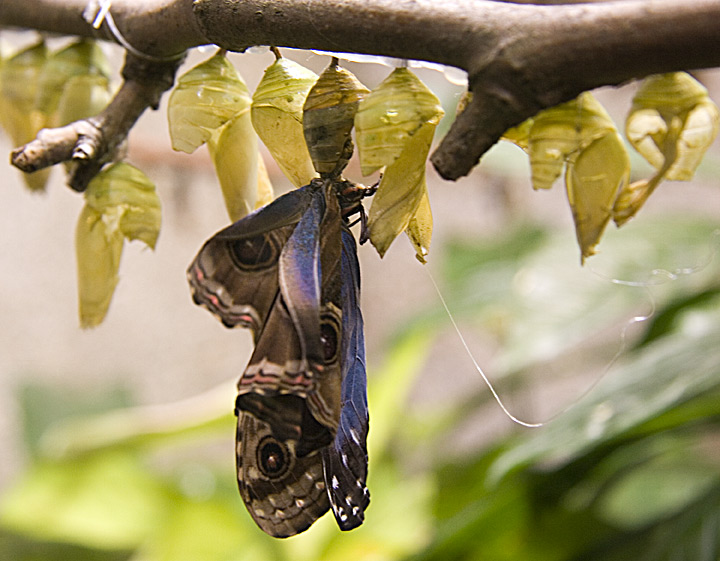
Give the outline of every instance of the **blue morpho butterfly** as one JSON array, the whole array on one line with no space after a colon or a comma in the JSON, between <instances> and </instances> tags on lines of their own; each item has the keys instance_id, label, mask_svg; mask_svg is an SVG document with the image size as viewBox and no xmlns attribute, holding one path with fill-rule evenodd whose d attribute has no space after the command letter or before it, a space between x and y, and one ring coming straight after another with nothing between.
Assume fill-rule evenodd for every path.
<instances>
[{"instance_id":1,"label":"blue morpho butterfly","mask_svg":"<svg viewBox=\"0 0 720 561\"><path fill-rule=\"evenodd\" d=\"M194 301L208 309L228 327L242 326L252 329L256 348L239 382L235 411L237 415L237 472L240 494L257 525L271 536L286 537L302 532L331 507L342 531L360 526L370 499L366 484L368 419L363 324L359 303L360 278L354 237L349 231L345 217L361 209L362 188L341 179L316 179L306 186L290 192L226 228L207 241L187 271Z\"/></svg>"}]
</instances>

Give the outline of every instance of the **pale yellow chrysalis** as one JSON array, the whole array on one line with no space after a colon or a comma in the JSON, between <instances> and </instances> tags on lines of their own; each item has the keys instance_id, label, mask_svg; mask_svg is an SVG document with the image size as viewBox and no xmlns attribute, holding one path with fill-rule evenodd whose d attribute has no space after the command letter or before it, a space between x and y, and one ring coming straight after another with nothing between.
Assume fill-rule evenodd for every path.
<instances>
[{"instance_id":1,"label":"pale yellow chrysalis","mask_svg":"<svg viewBox=\"0 0 720 561\"><path fill-rule=\"evenodd\" d=\"M618 197L614 209L614 219L617 225L621 226L636 214L662 180L691 180L705 153L717 135L720 124L720 113L704 87L687 73L677 72L648 77L641 85L633 100L633 105L626 121L626 134L631 144L657 171L651 178L640 180L624 188Z\"/></svg>"},{"instance_id":2,"label":"pale yellow chrysalis","mask_svg":"<svg viewBox=\"0 0 720 561\"><path fill-rule=\"evenodd\" d=\"M39 86L39 79L48 56L45 42L40 42L21 51L5 61L0 70L0 123L11 139L14 146L21 146L33 140L39 130L47 125L47 115L35 107ZM32 173L24 173L23 178L30 191L43 191L51 170L46 168Z\"/></svg>"},{"instance_id":3,"label":"pale yellow chrysalis","mask_svg":"<svg viewBox=\"0 0 720 561\"><path fill-rule=\"evenodd\" d=\"M565 179L568 198L575 224L576 234L581 252L582 260L595 253L595 249L609 220L613 215L613 206L620 190L627 184L630 168L629 160L622 140L611 118L592 94L585 92L574 100L543 111L537 115L505 133L504 138L513 142L529 153L533 189L549 189L565 168Z\"/></svg>"},{"instance_id":4,"label":"pale yellow chrysalis","mask_svg":"<svg viewBox=\"0 0 720 561\"><path fill-rule=\"evenodd\" d=\"M59 126L70 121L59 122L57 113L59 104L67 86L71 86L75 91L73 95L83 94L79 91L80 84L103 86L106 90L109 86L110 69L108 61L99 45L94 41L84 39L75 42L51 55L44 66L39 79L39 84L36 102L36 107L47 116L48 126ZM94 114L87 110L83 112L79 107L82 100L69 95L65 95L65 112L71 103L78 106L70 112L78 114L85 113L86 117ZM80 81L73 82L73 79L82 76L91 78L88 82Z\"/></svg>"},{"instance_id":5,"label":"pale yellow chrysalis","mask_svg":"<svg viewBox=\"0 0 720 561\"><path fill-rule=\"evenodd\" d=\"M431 242L433 226L433 220L431 208L426 186L423 186L424 193L417 208L406 229L406 233L416 251L416 257L421 263L425 264Z\"/></svg>"},{"instance_id":6,"label":"pale yellow chrysalis","mask_svg":"<svg viewBox=\"0 0 720 561\"><path fill-rule=\"evenodd\" d=\"M429 249L432 232L432 215L430 210L425 178L426 161L436 127L444 113L437 97L407 68L397 68L376 88L362 100L355 118L356 134L363 175L385 168L369 212L368 227L371 241L381 256L385 254L391 243L401 232L406 231L416 250L416 257L423 263Z\"/></svg>"},{"instance_id":7,"label":"pale yellow chrysalis","mask_svg":"<svg viewBox=\"0 0 720 561\"><path fill-rule=\"evenodd\" d=\"M81 328L90 328L99 325L106 316L118 279L118 271L124 242L122 234L114 224L108 222L103 214L86 205L82 210L76 228L76 252L78 283L78 309Z\"/></svg>"},{"instance_id":8,"label":"pale yellow chrysalis","mask_svg":"<svg viewBox=\"0 0 720 561\"><path fill-rule=\"evenodd\" d=\"M396 68L387 78L367 95L361 102L355 117L356 141L363 175L368 175L393 162L400 156L409 138L419 130L421 126L427 123L437 125L444 114L442 107L437 97L407 68Z\"/></svg>"},{"instance_id":9,"label":"pale yellow chrysalis","mask_svg":"<svg viewBox=\"0 0 720 561\"><path fill-rule=\"evenodd\" d=\"M665 178L671 180L690 180L705 152L717 135L720 124L720 112L709 96L706 88L686 72L677 72L648 77L643 81L633 100L633 104L626 122L626 133L629 141L657 170L667 166Z\"/></svg>"},{"instance_id":10,"label":"pale yellow chrysalis","mask_svg":"<svg viewBox=\"0 0 720 561\"><path fill-rule=\"evenodd\" d=\"M390 166L386 167L368 214L368 227L371 242L381 256L385 254L390 245L399 234L406 230L417 213L420 205L427 193L426 189L425 168L427 155L434 133L435 125L426 124L409 139L403 152ZM427 212L417 218L424 221L415 227L425 229L422 245L424 249L419 249L416 256L423 261L428 248L432 225L432 221L424 217L431 216Z\"/></svg>"},{"instance_id":11,"label":"pale yellow chrysalis","mask_svg":"<svg viewBox=\"0 0 720 561\"><path fill-rule=\"evenodd\" d=\"M249 109L251 98L247 87L222 51L206 61L196 66L179 78L168 102L168 125L173 149L190 153L206 142L223 126L242 112Z\"/></svg>"},{"instance_id":12,"label":"pale yellow chrysalis","mask_svg":"<svg viewBox=\"0 0 720 561\"><path fill-rule=\"evenodd\" d=\"M215 135L207 143L221 187L226 208L231 221L235 222L255 209L258 201L259 179L259 163L260 157L258 149L257 137L252 126L249 109L246 109L234 118Z\"/></svg>"},{"instance_id":13,"label":"pale yellow chrysalis","mask_svg":"<svg viewBox=\"0 0 720 561\"><path fill-rule=\"evenodd\" d=\"M305 141L303 130L303 105L310 89L318 78L315 73L290 60L280 57L265 70L264 74L253 95L251 110L252 123L258 135L286 177L297 187L308 184L316 175Z\"/></svg>"},{"instance_id":14,"label":"pale yellow chrysalis","mask_svg":"<svg viewBox=\"0 0 720 561\"><path fill-rule=\"evenodd\" d=\"M258 154L258 178L257 199L255 205L256 209L266 205L274 200L274 191L268 172L267 168L261 154Z\"/></svg>"},{"instance_id":15,"label":"pale yellow chrysalis","mask_svg":"<svg viewBox=\"0 0 720 561\"><path fill-rule=\"evenodd\" d=\"M76 248L80 325L84 328L97 326L102 322L108 310L118 279L118 273L124 240L140 240L153 249L158 239L161 220L160 205L153 183L140 170L126 163L116 163L102 170L89 184L85 194L86 204L81 213L76 229Z\"/></svg>"},{"instance_id":16,"label":"pale yellow chrysalis","mask_svg":"<svg viewBox=\"0 0 720 561\"><path fill-rule=\"evenodd\" d=\"M100 75L83 75L74 77L67 81L58 102L56 117L57 126L61 126L96 115L104 109L111 99L111 95L108 78Z\"/></svg>"},{"instance_id":17,"label":"pale yellow chrysalis","mask_svg":"<svg viewBox=\"0 0 720 561\"><path fill-rule=\"evenodd\" d=\"M618 133L608 133L594 141L577 155L567 167L565 179L568 199L575 223L576 234L581 251L582 261L595 253L595 249L612 214L613 206L619 190L628 183L630 164L623 142Z\"/></svg>"}]
</instances>

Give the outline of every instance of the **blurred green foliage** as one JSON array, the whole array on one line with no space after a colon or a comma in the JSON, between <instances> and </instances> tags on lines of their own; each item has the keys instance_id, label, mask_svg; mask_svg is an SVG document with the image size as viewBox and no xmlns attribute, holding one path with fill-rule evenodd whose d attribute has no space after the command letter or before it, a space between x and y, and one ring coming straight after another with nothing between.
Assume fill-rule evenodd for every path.
<instances>
[{"instance_id":1,"label":"blurred green foliage","mask_svg":"<svg viewBox=\"0 0 720 561\"><path fill-rule=\"evenodd\" d=\"M541 429L517 429L481 448L448 455L444 444L481 410L499 410L483 386L454 400L421 407L407 406L408 398L432 352L434 343L450 326L443 309L435 303L397 331L382 364L370 368L369 397L371 420L369 486L373 497L362 528L342 534L328 515L302 535L285 540L271 539L254 526L236 493L232 453L234 430L232 413L219 405L213 415L197 413L217 398L164 406L161 414L173 422L163 425L144 408L128 407L128 394L114 390L101 399L52 388L25 388L20 391L30 460L27 470L0 499L0 559L62 561L396 560L671 561L717 561L720 557L720 454L718 450L720 415L720 270L716 224L698 219L664 217L657 221L645 218L605 237L602 253L581 270L575 259L572 236L529 224L491 240L456 240L436 253L445 260L440 280L449 306L461 324L481 330L499 349L493 359L492 377L504 398L537 388L536 374L562 371L561 366L598 373L599 382ZM653 312L649 320L624 335L631 318ZM204 453L218 441L227 454ZM619 285L611 279L630 279L637 285ZM231 386L221 401L233 403ZM613 358L621 341L625 348L617 360Z\"/></svg>"}]
</instances>

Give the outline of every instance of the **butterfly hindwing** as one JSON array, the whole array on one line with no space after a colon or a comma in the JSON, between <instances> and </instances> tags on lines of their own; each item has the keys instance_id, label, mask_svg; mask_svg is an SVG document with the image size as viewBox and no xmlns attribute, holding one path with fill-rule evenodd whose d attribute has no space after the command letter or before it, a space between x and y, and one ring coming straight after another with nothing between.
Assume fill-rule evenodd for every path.
<instances>
[{"instance_id":1,"label":"butterfly hindwing","mask_svg":"<svg viewBox=\"0 0 720 561\"><path fill-rule=\"evenodd\" d=\"M287 537L303 531L329 509L328 496L322 474L322 456L316 452L299 458L292 448L292 441L278 440L271 426L242 411L238 415L237 451L237 475L240 494L254 520L262 530L274 537Z\"/></svg>"}]
</instances>

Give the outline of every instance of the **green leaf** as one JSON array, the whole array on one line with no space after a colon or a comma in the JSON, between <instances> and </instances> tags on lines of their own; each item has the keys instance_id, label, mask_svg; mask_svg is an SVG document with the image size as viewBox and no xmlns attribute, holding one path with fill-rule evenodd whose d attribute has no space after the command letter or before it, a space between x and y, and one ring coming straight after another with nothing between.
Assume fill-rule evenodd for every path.
<instances>
[{"instance_id":1,"label":"green leaf","mask_svg":"<svg viewBox=\"0 0 720 561\"><path fill-rule=\"evenodd\" d=\"M572 559L572 561L625 561L629 559L636 561L717 561L720 548L720 485L715 485L689 507L667 519L636 532L629 533L606 540L603 544Z\"/></svg>"},{"instance_id":2,"label":"green leaf","mask_svg":"<svg viewBox=\"0 0 720 561\"><path fill-rule=\"evenodd\" d=\"M673 454L660 457L644 463L629 473L623 475L621 470L615 473L615 482L604 492L597 505L602 517L617 526L629 529L640 528L679 512L708 493L712 488L720 483L720 476L716 466L694 461L691 450L676 446Z\"/></svg>"},{"instance_id":3,"label":"green leaf","mask_svg":"<svg viewBox=\"0 0 720 561\"><path fill-rule=\"evenodd\" d=\"M131 403L130 392L124 387L111 388L100 391L79 392L75 389L68 387L48 387L36 384L29 384L21 387L16 397L20 406L25 444L33 456L37 456L42 450L42 437L51 426L90 415L104 412L110 409L129 406Z\"/></svg>"},{"instance_id":4,"label":"green leaf","mask_svg":"<svg viewBox=\"0 0 720 561\"><path fill-rule=\"evenodd\" d=\"M67 560L78 561L130 561L133 552L126 550L117 551L109 550L99 550L76 545L49 541L42 541L34 540L18 534L14 534L5 530L0 530L0 559L16 561L63 561Z\"/></svg>"},{"instance_id":5,"label":"green leaf","mask_svg":"<svg viewBox=\"0 0 720 561\"><path fill-rule=\"evenodd\" d=\"M233 433L236 422L232 409L227 407L235 392L234 383L227 383L187 399L163 404L115 409L95 415L76 416L50 426L43 436L41 449L47 456L67 458L78 457L108 449L139 450L149 447L161 447L200 435L206 437L220 432Z\"/></svg>"},{"instance_id":6,"label":"green leaf","mask_svg":"<svg viewBox=\"0 0 720 561\"><path fill-rule=\"evenodd\" d=\"M155 528L166 499L164 488L133 455L115 451L58 462L41 462L31 467L18 483L8 490L0 503L0 521L4 526L20 533L40 539L75 543L102 549L131 549L140 545Z\"/></svg>"},{"instance_id":7,"label":"green leaf","mask_svg":"<svg viewBox=\"0 0 720 561\"><path fill-rule=\"evenodd\" d=\"M171 498L164 513L161 523L157 529L140 549L139 558L155 561L225 561L231 559L252 559L256 561L273 561L273 547L267 548L267 537L261 534L250 520L246 520L238 497L231 495L220 496L216 494L206 500L194 500L179 493Z\"/></svg>"},{"instance_id":8,"label":"green leaf","mask_svg":"<svg viewBox=\"0 0 720 561\"><path fill-rule=\"evenodd\" d=\"M699 333L681 333L674 337L661 340L645 348L631 359L614 369L604 377L590 393L552 423L522 439L519 444L500 456L490 471L490 478L495 482L512 471L540 460L557 464L567 463L599 446L641 430L643 426L664 413L683 408L687 404L692 408L692 400L712 395L714 414L720 414L720 379L717 375L717 366L720 362L720 326L712 325ZM689 419L679 416L676 422L685 424ZM709 413L706 408L702 408L703 417Z\"/></svg>"},{"instance_id":9,"label":"green leaf","mask_svg":"<svg viewBox=\"0 0 720 561\"><path fill-rule=\"evenodd\" d=\"M400 406L405 400L430 350L429 343L433 335L427 329L417 328L402 335L393 345L383 366L376 370L370 379L368 393L369 412L372 424L369 442L369 456L380 455L387 449L391 436L397 428L395 420Z\"/></svg>"}]
</instances>

